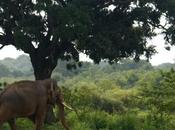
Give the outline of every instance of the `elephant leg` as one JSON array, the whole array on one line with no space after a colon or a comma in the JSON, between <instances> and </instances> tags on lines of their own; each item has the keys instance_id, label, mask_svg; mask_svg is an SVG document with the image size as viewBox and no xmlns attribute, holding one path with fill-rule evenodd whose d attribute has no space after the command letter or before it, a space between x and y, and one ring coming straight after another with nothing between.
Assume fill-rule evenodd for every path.
<instances>
[{"instance_id":1,"label":"elephant leg","mask_svg":"<svg viewBox=\"0 0 175 130\"><path fill-rule=\"evenodd\" d=\"M2 130L3 121L2 117L3 117L1 113L0 114L0 130Z\"/></svg>"},{"instance_id":2,"label":"elephant leg","mask_svg":"<svg viewBox=\"0 0 175 130\"><path fill-rule=\"evenodd\" d=\"M42 107L41 109L38 109L35 117L35 130L41 130L44 122L45 116L46 115L45 112L46 114L45 109L44 111Z\"/></svg>"},{"instance_id":3,"label":"elephant leg","mask_svg":"<svg viewBox=\"0 0 175 130\"><path fill-rule=\"evenodd\" d=\"M48 124L50 124L57 121L53 111L53 105L48 104L47 110L46 117L44 122Z\"/></svg>"},{"instance_id":4,"label":"elephant leg","mask_svg":"<svg viewBox=\"0 0 175 130\"><path fill-rule=\"evenodd\" d=\"M8 119L9 115L9 114L4 107L1 106L0 109L0 130L2 130L3 123Z\"/></svg>"},{"instance_id":5,"label":"elephant leg","mask_svg":"<svg viewBox=\"0 0 175 130\"><path fill-rule=\"evenodd\" d=\"M8 122L11 128L11 130L17 130L16 123L15 122L15 118L11 119L8 121Z\"/></svg>"},{"instance_id":6,"label":"elephant leg","mask_svg":"<svg viewBox=\"0 0 175 130\"><path fill-rule=\"evenodd\" d=\"M43 116L39 115L37 115L35 119L35 130L41 130L43 125L44 120Z\"/></svg>"},{"instance_id":7,"label":"elephant leg","mask_svg":"<svg viewBox=\"0 0 175 130\"><path fill-rule=\"evenodd\" d=\"M2 130L2 128L3 122L0 122L0 130Z\"/></svg>"},{"instance_id":8,"label":"elephant leg","mask_svg":"<svg viewBox=\"0 0 175 130\"><path fill-rule=\"evenodd\" d=\"M33 123L35 123L35 114L28 117Z\"/></svg>"}]
</instances>

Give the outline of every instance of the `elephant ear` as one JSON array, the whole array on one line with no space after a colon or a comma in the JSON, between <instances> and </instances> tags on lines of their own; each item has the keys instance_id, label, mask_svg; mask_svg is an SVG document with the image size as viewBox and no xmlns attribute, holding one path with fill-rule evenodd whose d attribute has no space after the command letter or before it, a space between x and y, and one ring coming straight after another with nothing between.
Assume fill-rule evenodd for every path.
<instances>
[{"instance_id":1,"label":"elephant ear","mask_svg":"<svg viewBox=\"0 0 175 130\"><path fill-rule=\"evenodd\" d=\"M55 84L56 86L56 81L52 80L49 81L48 92L48 98L49 102L54 103L55 97L55 86L56 88Z\"/></svg>"}]
</instances>

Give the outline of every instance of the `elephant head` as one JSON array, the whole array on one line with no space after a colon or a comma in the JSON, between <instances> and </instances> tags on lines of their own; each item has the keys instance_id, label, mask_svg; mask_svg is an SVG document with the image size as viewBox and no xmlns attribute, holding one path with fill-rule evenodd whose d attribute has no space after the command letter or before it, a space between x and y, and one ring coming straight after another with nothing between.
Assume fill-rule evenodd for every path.
<instances>
[{"instance_id":1,"label":"elephant head","mask_svg":"<svg viewBox=\"0 0 175 130\"><path fill-rule=\"evenodd\" d=\"M57 86L57 82L56 81L52 79L47 79L49 80L45 80L47 89L48 97L48 104L55 105L53 106L58 106L59 110L59 114L58 117L62 124L66 130L69 130L69 128L65 120L65 107L69 109L71 109L71 107L69 107L69 106L65 104L63 96L63 94L60 87Z\"/></svg>"}]
</instances>

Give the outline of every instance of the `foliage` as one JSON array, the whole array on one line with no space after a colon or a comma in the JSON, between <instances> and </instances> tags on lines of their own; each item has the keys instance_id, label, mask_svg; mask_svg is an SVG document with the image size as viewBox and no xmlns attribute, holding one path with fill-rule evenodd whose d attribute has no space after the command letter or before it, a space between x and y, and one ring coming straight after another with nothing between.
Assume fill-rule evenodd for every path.
<instances>
[{"instance_id":1,"label":"foliage","mask_svg":"<svg viewBox=\"0 0 175 130\"><path fill-rule=\"evenodd\" d=\"M93 0L86 2L82 0L64 1L49 0L45 1L35 0L37 1L1 1L0 5L1 9L1 19L0 25L3 31L1 35L2 45L7 45L11 44L27 53L32 54L34 49L45 49L41 52L47 52L44 56L50 56L52 53L54 57L59 54L60 58L64 57L68 58L72 57L78 61L78 51L84 52L97 62L98 62L102 59L108 58L109 60L113 60L134 55L136 59L145 52L148 57L152 53L152 49L145 46L146 42L146 38L150 38L154 35L150 27L158 27L160 18L164 10L171 11L166 8L163 10L156 11L162 3L155 3L153 0L144 2L140 0L137 4L134 0L121 2L122 1L104 1L100 2L97 0ZM60 52L57 54L46 51L52 50ZM116 8L112 9L108 9L112 4ZM135 21L139 23L139 26L134 26ZM63 55L65 52L71 54ZM151 3L153 7L147 5ZM36 48L32 43L32 42L36 44ZM64 47L68 44L68 48ZM169 15L167 12L167 18Z\"/></svg>"},{"instance_id":2,"label":"foliage","mask_svg":"<svg viewBox=\"0 0 175 130\"><path fill-rule=\"evenodd\" d=\"M167 69L161 71L155 68L148 63L144 61L140 63L133 63L129 60L124 61L119 64L113 64L111 67L107 62L102 62L98 65L89 63L82 64L82 68L78 68L75 70L68 71L66 68L66 64L65 60L54 72L54 76L58 81L58 85L62 90L64 94L64 98L66 103L74 109L72 110L66 110L66 117L71 128L71 130L175 130L174 100L175 96L174 95L175 70L167 71ZM30 130L34 127L32 122L27 119L18 119L17 124L21 130ZM34 77L1 77L0 80L3 86L3 82L11 83L17 80L30 79ZM63 128L60 122L50 125L45 125L43 129L46 130L62 130ZM8 130L9 126L5 123L2 130ZM57 109L54 110L57 112Z\"/></svg>"},{"instance_id":3,"label":"foliage","mask_svg":"<svg viewBox=\"0 0 175 130\"><path fill-rule=\"evenodd\" d=\"M0 77L16 77L25 76L29 76L33 75L33 72L29 57L25 55L23 55L19 56L19 57L15 59L11 58L6 58L2 60L0 60L0 70L3 72L0 72Z\"/></svg>"},{"instance_id":4,"label":"foliage","mask_svg":"<svg viewBox=\"0 0 175 130\"><path fill-rule=\"evenodd\" d=\"M0 77L9 76L10 72L9 70L5 65L1 64L0 65Z\"/></svg>"},{"instance_id":5,"label":"foliage","mask_svg":"<svg viewBox=\"0 0 175 130\"><path fill-rule=\"evenodd\" d=\"M167 0L163 2L160 0L107 0L102 1L98 0L90 0L86 1L82 0L22 0L18 1L10 0L0 0L0 26L1 30L0 35L0 42L1 48L8 45L13 45L18 49L22 50L30 56L34 73L36 79L41 79L50 78L53 71L57 64L57 59L68 60L73 60L68 66L74 68L76 63L79 61L79 54L83 53L87 55L96 63L98 63L102 60L106 60L111 63L116 62L124 58L130 57L138 61L143 54L148 60L155 52L154 46L147 44L147 40L152 38L160 33L163 34L166 44L173 45L175 41L174 34L174 12L175 2L172 0ZM167 24L162 25L161 21L162 17L166 19ZM161 31L157 33L156 29L161 29Z\"/></svg>"},{"instance_id":6,"label":"foliage","mask_svg":"<svg viewBox=\"0 0 175 130\"><path fill-rule=\"evenodd\" d=\"M162 77L162 81L161 79L157 84L153 83L149 84L145 83L145 87L142 88L141 95L143 99L142 100L144 103L146 107L150 112L150 113L147 118L151 121L148 123L152 123L157 129L167 129L167 127L171 126L170 121L172 119L171 115L174 111L175 107L175 86L174 87L175 81L175 72L172 68L170 71L161 73Z\"/></svg>"}]
</instances>

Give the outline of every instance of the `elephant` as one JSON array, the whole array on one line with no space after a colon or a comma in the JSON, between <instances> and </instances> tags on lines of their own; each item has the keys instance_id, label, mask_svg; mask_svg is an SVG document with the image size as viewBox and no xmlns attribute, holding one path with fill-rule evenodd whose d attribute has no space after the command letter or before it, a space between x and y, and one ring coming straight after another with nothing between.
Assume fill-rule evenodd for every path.
<instances>
[{"instance_id":1,"label":"elephant","mask_svg":"<svg viewBox=\"0 0 175 130\"><path fill-rule=\"evenodd\" d=\"M11 130L17 130L17 128L15 122L16 118L21 117L26 117L30 119L34 122L35 126L35 130L41 130L44 123L45 118L47 110L49 105L54 105L55 107L55 103L59 108L60 114L60 119L62 124L66 130L70 130L65 120L64 109L64 102L61 90L58 86L57 88L57 83L55 80L51 79L45 79L47 80L42 80L32 81L28 80L20 81L13 83L7 86L0 94L0 130L2 130L2 124L7 121L9 123Z\"/></svg>"}]
</instances>

